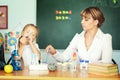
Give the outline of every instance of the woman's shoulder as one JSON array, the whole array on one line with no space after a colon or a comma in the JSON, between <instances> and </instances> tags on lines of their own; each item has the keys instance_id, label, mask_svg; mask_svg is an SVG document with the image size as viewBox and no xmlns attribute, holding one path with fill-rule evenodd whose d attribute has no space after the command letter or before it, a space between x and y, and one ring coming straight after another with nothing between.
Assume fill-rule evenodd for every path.
<instances>
[{"instance_id":1,"label":"woman's shoulder","mask_svg":"<svg viewBox=\"0 0 120 80\"><path fill-rule=\"evenodd\" d=\"M111 34L108 33L104 33L102 37L102 40L105 41L111 41L112 39L112 38Z\"/></svg>"},{"instance_id":2,"label":"woman's shoulder","mask_svg":"<svg viewBox=\"0 0 120 80\"><path fill-rule=\"evenodd\" d=\"M83 34L83 32L79 33L76 33L73 38L73 39L78 38L80 38Z\"/></svg>"},{"instance_id":3,"label":"woman's shoulder","mask_svg":"<svg viewBox=\"0 0 120 80\"><path fill-rule=\"evenodd\" d=\"M112 38L111 34L107 33L103 35L105 36L103 37L108 38Z\"/></svg>"},{"instance_id":4,"label":"woman's shoulder","mask_svg":"<svg viewBox=\"0 0 120 80\"><path fill-rule=\"evenodd\" d=\"M112 37L110 33L103 33L103 36L102 37L106 39L111 39Z\"/></svg>"},{"instance_id":5,"label":"woman's shoulder","mask_svg":"<svg viewBox=\"0 0 120 80\"><path fill-rule=\"evenodd\" d=\"M80 34L78 33L75 34L71 41L71 43L75 43L78 42L78 39L79 41L82 35L82 31Z\"/></svg>"},{"instance_id":6,"label":"woman's shoulder","mask_svg":"<svg viewBox=\"0 0 120 80\"><path fill-rule=\"evenodd\" d=\"M100 38L105 39L111 39L112 37L110 33L103 33L99 28L98 36L100 36Z\"/></svg>"},{"instance_id":7,"label":"woman's shoulder","mask_svg":"<svg viewBox=\"0 0 120 80\"><path fill-rule=\"evenodd\" d=\"M76 32L75 37L80 37L84 36L85 32L85 31L80 32L82 33L77 33Z\"/></svg>"}]
</instances>

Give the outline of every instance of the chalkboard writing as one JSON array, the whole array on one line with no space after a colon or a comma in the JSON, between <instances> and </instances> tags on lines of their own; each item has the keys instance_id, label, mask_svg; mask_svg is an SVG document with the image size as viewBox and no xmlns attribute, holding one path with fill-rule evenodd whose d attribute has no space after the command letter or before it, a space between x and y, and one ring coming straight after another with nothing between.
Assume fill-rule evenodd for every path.
<instances>
[{"instance_id":1,"label":"chalkboard writing","mask_svg":"<svg viewBox=\"0 0 120 80\"><path fill-rule=\"evenodd\" d=\"M40 32L37 41L39 45L40 48L45 48L48 44L52 44L55 48L64 49L69 45L69 43L72 39L76 33L80 33L82 31L81 22L80 24L81 20L80 12L84 9L90 6L94 6L93 2L92 1L94 0L37 0L37 25L40 29ZM111 7L107 6L99 6L99 7L103 12L105 16L106 20L104 24L101 29L102 29L104 33L110 33L112 36L112 41L113 49L117 49L116 50L120 49L120 37L119 33L120 29L120 21L119 23L120 17L120 8Z\"/></svg>"}]
</instances>

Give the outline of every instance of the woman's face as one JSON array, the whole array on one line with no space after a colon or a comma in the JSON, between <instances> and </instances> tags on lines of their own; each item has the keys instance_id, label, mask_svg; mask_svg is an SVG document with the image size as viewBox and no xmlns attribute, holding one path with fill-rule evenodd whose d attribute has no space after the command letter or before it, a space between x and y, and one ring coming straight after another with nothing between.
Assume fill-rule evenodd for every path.
<instances>
[{"instance_id":1,"label":"woman's face","mask_svg":"<svg viewBox=\"0 0 120 80\"><path fill-rule=\"evenodd\" d=\"M89 16L85 17L87 16L83 16L81 22L81 23L83 30L87 31L93 28L97 27L98 21L99 20L94 20L90 14Z\"/></svg>"}]
</instances>

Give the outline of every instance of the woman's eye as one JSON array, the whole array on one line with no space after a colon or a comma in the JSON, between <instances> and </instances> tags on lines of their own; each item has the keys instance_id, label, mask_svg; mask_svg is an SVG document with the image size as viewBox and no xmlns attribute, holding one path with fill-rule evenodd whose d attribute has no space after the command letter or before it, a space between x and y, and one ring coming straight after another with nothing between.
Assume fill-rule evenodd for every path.
<instances>
[{"instance_id":1,"label":"woman's eye","mask_svg":"<svg viewBox=\"0 0 120 80\"><path fill-rule=\"evenodd\" d=\"M90 19L85 19L85 21L88 21Z\"/></svg>"},{"instance_id":2,"label":"woman's eye","mask_svg":"<svg viewBox=\"0 0 120 80\"><path fill-rule=\"evenodd\" d=\"M90 20L87 18L82 18L82 20L86 21Z\"/></svg>"}]
</instances>

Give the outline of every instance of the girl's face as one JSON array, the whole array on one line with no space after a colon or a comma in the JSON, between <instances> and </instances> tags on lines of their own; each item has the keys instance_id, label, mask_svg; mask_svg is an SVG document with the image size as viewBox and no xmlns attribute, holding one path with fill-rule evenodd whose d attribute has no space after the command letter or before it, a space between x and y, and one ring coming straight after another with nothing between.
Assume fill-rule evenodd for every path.
<instances>
[{"instance_id":1,"label":"girl's face","mask_svg":"<svg viewBox=\"0 0 120 80\"><path fill-rule=\"evenodd\" d=\"M23 31L23 35L24 37L32 39L33 42L35 40L37 35L37 31L36 28L32 27L33 26L30 26L26 27L27 28Z\"/></svg>"},{"instance_id":2,"label":"girl's face","mask_svg":"<svg viewBox=\"0 0 120 80\"><path fill-rule=\"evenodd\" d=\"M86 31L91 29L97 27L98 21L99 20L94 20L90 14L89 16L85 17L87 16L83 16L82 19L81 23L82 25L83 30L85 30Z\"/></svg>"}]
</instances>

